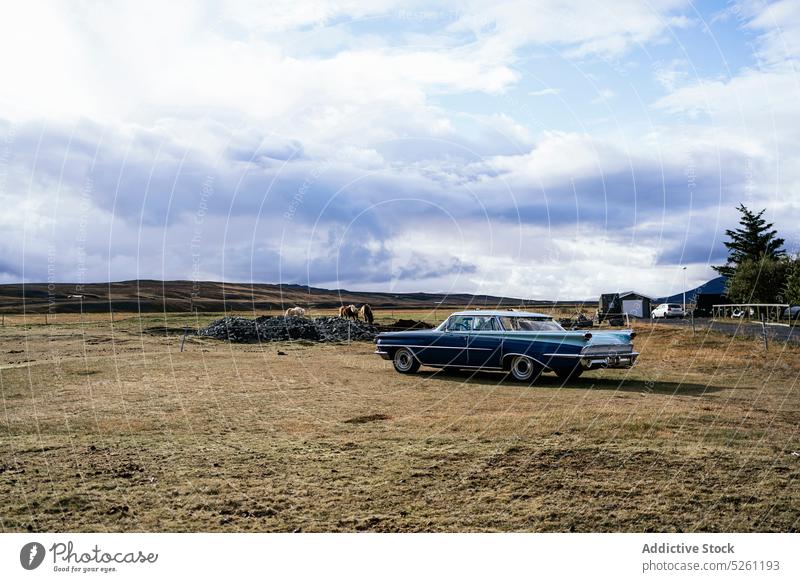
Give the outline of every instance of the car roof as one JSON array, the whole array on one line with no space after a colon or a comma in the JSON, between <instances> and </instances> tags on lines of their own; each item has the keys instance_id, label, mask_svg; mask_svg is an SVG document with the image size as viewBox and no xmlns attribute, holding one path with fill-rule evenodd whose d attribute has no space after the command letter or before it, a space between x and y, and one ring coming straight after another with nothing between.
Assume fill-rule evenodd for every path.
<instances>
[{"instance_id":1,"label":"car roof","mask_svg":"<svg viewBox=\"0 0 800 582\"><path fill-rule=\"evenodd\" d=\"M464 311L455 312L450 315L490 316L511 317L531 317L548 318L552 319L551 315L534 312L507 310L466 310Z\"/></svg>"}]
</instances>

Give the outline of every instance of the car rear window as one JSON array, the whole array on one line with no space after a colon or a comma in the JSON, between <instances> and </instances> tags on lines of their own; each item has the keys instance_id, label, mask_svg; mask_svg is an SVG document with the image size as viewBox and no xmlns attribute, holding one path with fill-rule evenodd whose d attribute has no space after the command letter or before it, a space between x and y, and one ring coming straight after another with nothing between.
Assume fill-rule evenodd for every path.
<instances>
[{"instance_id":1,"label":"car rear window","mask_svg":"<svg viewBox=\"0 0 800 582\"><path fill-rule=\"evenodd\" d=\"M551 319L527 317L515 317L507 316L500 318L503 328L508 331L563 331L563 328L555 321Z\"/></svg>"}]
</instances>

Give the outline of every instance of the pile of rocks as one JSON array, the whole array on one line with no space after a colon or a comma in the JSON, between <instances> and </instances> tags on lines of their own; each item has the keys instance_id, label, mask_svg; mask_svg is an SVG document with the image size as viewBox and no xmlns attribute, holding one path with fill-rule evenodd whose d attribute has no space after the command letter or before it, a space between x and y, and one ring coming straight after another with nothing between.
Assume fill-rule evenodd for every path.
<instances>
[{"instance_id":1,"label":"pile of rocks","mask_svg":"<svg viewBox=\"0 0 800 582\"><path fill-rule=\"evenodd\" d=\"M381 330L378 325L368 323L361 321L354 321L332 316L318 317L313 320L319 331L321 337L321 341L345 341L349 340L368 341L372 341Z\"/></svg>"},{"instance_id":2,"label":"pile of rocks","mask_svg":"<svg viewBox=\"0 0 800 582\"><path fill-rule=\"evenodd\" d=\"M201 336L217 338L239 343L302 340L322 342L332 342L354 340L373 340L379 331L378 326L359 321L352 321L336 317L320 317L312 319L302 317L264 316L253 319L230 316L215 321L196 333Z\"/></svg>"}]
</instances>

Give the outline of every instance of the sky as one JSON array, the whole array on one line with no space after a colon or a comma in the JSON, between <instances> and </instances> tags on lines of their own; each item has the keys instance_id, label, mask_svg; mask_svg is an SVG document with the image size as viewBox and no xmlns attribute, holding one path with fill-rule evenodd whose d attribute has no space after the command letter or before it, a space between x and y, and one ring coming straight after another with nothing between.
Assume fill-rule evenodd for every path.
<instances>
[{"instance_id":1,"label":"sky","mask_svg":"<svg viewBox=\"0 0 800 582\"><path fill-rule=\"evenodd\" d=\"M472 2L230 1L202 2L26 2L4 7L0 36L0 282L113 282L138 278L288 283L355 290L486 293L536 299L582 299L629 289L659 297L713 278L712 265L725 263L724 230L736 225L738 204L765 211L793 252L800 246L800 0L727 2L557 0Z\"/></svg>"}]
</instances>

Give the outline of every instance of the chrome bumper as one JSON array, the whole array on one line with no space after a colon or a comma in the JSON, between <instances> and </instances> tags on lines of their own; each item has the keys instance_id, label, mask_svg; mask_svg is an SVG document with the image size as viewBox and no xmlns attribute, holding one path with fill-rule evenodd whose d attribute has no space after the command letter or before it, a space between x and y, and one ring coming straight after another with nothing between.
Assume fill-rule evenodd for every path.
<instances>
[{"instance_id":1,"label":"chrome bumper","mask_svg":"<svg viewBox=\"0 0 800 582\"><path fill-rule=\"evenodd\" d=\"M381 349L376 349L373 353L379 355L382 359L387 360L391 359L389 353L385 351L379 350Z\"/></svg>"},{"instance_id":2,"label":"chrome bumper","mask_svg":"<svg viewBox=\"0 0 800 582\"><path fill-rule=\"evenodd\" d=\"M587 370L601 368L629 368L633 366L639 354L634 352L626 354L616 354L604 356L593 355L581 357L580 362L582 367Z\"/></svg>"},{"instance_id":3,"label":"chrome bumper","mask_svg":"<svg viewBox=\"0 0 800 582\"><path fill-rule=\"evenodd\" d=\"M552 353L543 355L553 358L576 359L580 361L581 367L588 370L602 368L629 368L633 366L639 354L636 352L628 352L624 353L609 353L605 354L601 353L593 354L560 354Z\"/></svg>"}]
</instances>

